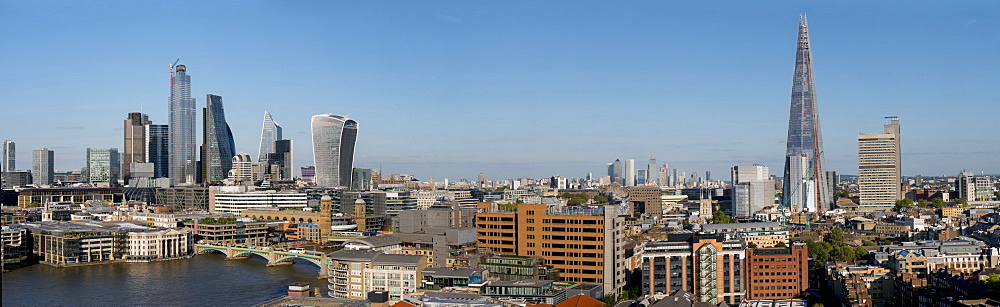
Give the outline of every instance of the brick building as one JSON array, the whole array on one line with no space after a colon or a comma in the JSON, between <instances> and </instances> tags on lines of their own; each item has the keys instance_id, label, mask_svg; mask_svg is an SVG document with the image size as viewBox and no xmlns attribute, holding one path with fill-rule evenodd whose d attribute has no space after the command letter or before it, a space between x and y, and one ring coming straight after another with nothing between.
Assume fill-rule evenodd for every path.
<instances>
[{"instance_id":1,"label":"brick building","mask_svg":"<svg viewBox=\"0 0 1000 307\"><path fill-rule=\"evenodd\" d=\"M808 249L806 244L796 243L789 247L782 247L747 249L747 267L747 299L778 299L793 298L808 288Z\"/></svg>"}]
</instances>

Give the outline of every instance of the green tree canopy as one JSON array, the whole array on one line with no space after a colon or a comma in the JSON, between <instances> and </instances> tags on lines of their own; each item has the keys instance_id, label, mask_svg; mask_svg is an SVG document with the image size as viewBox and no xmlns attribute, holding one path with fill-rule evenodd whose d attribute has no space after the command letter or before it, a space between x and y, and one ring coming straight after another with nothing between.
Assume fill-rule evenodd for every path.
<instances>
[{"instance_id":1,"label":"green tree canopy","mask_svg":"<svg viewBox=\"0 0 1000 307\"><path fill-rule=\"evenodd\" d=\"M944 208L947 204L941 198L935 198L931 200L931 206L934 208L939 208L937 209Z\"/></svg>"},{"instance_id":2,"label":"green tree canopy","mask_svg":"<svg viewBox=\"0 0 1000 307\"><path fill-rule=\"evenodd\" d=\"M909 199L900 199L895 202L895 209L898 211L903 208L905 208L909 207L913 205L913 201Z\"/></svg>"},{"instance_id":3,"label":"green tree canopy","mask_svg":"<svg viewBox=\"0 0 1000 307\"><path fill-rule=\"evenodd\" d=\"M722 211L721 210L717 210L713 212L712 223L717 224L727 223L731 223L733 222L732 218L731 218Z\"/></svg>"}]
</instances>

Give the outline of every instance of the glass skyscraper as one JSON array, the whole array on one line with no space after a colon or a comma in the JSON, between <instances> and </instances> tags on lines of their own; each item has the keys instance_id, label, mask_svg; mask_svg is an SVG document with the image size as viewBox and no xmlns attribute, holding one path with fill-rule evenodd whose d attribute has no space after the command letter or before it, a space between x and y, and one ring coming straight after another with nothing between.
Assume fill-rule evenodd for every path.
<instances>
[{"instance_id":1,"label":"glass skyscraper","mask_svg":"<svg viewBox=\"0 0 1000 307\"><path fill-rule=\"evenodd\" d=\"M258 155L258 161L262 161L266 159L268 154L275 153L275 141L282 140L282 129L280 125L273 120L271 114L265 110L262 128L261 137Z\"/></svg>"},{"instance_id":2,"label":"glass skyscraper","mask_svg":"<svg viewBox=\"0 0 1000 307\"><path fill-rule=\"evenodd\" d=\"M821 213L831 209L833 204L832 189L825 175L825 163L814 80L807 20L804 16L800 16L796 60L794 69L789 122L784 170L783 198L782 203L794 213L805 211Z\"/></svg>"},{"instance_id":3,"label":"glass skyscraper","mask_svg":"<svg viewBox=\"0 0 1000 307\"><path fill-rule=\"evenodd\" d=\"M169 174L172 184L196 184L198 167L196 155L197 151L196 138L196 100L191 97L190 78L186 73L186 66L182 65L171 66L171 95L169 99L169 165Z\"/></svg>"},{"instance_id":4,"label":"glass skyscraper","mask_svg":"<svg viewBox=\"0 0 1000 307\"><path fill-rule=\"evenodd\" d=\"M117 148L87 148L87 176L86 181L92 184L99 183L106 183L111 186L117 186L120 173L120 156Z\"/></svg>"},{"instance_id":5,"label":"glass skyscraper","mask_svg":"<svg viewBox=\"0 0 1000 307\"><path fill-rule=\"evenodd\" d=\"M311 122L316 175L315 180L316 185L322 187L333 187L338 186L351 187L354 153L358 130L358 122L347 117L330 114L313 115Z\"/></svg>"},{"instance_id":6,"label":"glass skyscraper","mask_svg":"<svg viewBox=\"0 0 1000 307\"><path fill-rule=\"evenodd\" d=\"M169 171L169 130L168 125L161 125L151 124L146 126L146 161L154 164L154 178L160 178L168 177Z\"/></svg>"},{"instance_id":7,"label":"glass skyscraper","mask_svg":"<svg viewBox=\"0 0 1000 307\"><path fill-rule=\"evenodd\" d=\"M3 144L3 154L2 161L0 161L0 172L12 172L16 171L15 158L15 143L10 140L5 140Z\"/></svg>"},{"instance_id":8,"label":"glass skyscraper","mask_svg":"<svg viewBox=\"0 0 1000 307\"><path fill-rule=\"evenodd\" d=\"M217 182L226 179L232 166L232 158L236 155L233 134L226 120L221 96L208 94L206 97L206 105L203 116L204 123L202 153L201 159L202 165L202 178L204 182Z\"/></svg>"}]
</instances>

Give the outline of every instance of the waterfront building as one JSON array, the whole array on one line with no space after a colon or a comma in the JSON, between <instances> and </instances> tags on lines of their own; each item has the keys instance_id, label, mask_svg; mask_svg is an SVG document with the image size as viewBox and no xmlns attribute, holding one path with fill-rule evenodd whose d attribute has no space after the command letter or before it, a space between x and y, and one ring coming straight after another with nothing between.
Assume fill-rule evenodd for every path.
<instances>
[{"instance_id":1,"label":"waterfront building","mask_svg":"<svg viewBox=\"0 0 1000 307\"><path fill-rule=\"evenodd\" d=\"M453 268L429 267L422 271L424 278L421 285L421 289L427 289L434 290L449 287L457 287L480 288L490 280L490 275L488 270L472 268Z\"/></svg>"},{"instance_id":2,"label":"waterfront building","mask_svg":"<svg viewBox=\"0 0 1000 307\"><path fill-rule=\"evenodd\" d=\"M51 185L54 181L54 155L53 151L46 149L32 151L32 183L37 186L44 186Z\"/></svg>"},{"instance_id":3,"label":"waterfront building","mask_svg":"<svg viewBox=\"0 0 1000 307\"><path fill-rule=\"evenodd\" d=\"M203 143L201 149L201 169L202 173L201 177L203 182L210 183L220 182L228 177L229 172L232 168L232 158L236 155L234 139L230 128L225 118L222 97L220 96L208 94L206 97L206 106L203 110Z\"/></svg>"},{"instance_id":4,"label":"waterfront building","mask_svg":"<svg viewBox=\"0 0 1000 307\"><path fill-rule=\"evenodd\" d=\"M386 254L376 250L349 250L345 249L328 254L330 261L328 268L329 272L329 296L341 298L366 299L367 293L373 291L386 291L388 295L388 303L394 303L400 301L405 294L416 292L422 283L423 277L423 270L429 267L426 256L414 255Z\"/></svg>"},{"instance_id":5,"label":"waterfront building","mask_svg":"<svg viewBox=\"0 0 1000 307\"><path fill-rule=\"evenodd\" d=\"M156 199L158 203L167 206L172 211L177 212L181 211L192 210L208 212L209 208L209 189L206 187L172 187L168 188L157 188L156 193Z\"/></svg>"},{"instance_id":6,"label":"waterfront building","mask_svg":"<svg viewBox=\"0 0 1000 307\"><path fill-rule=\"evenodd\" d=\"M694 295L696 301L715 305L723 302L732 305L741 301L746 297L745 272L746 248L744 242L738 239L727 240L724 236L713 234L698 234L689 232L669 233L665 241L646 243L642 253L642 293L650 295L658 293L673 293L677 291L685 291Z\"/></svg>"},{"instance_id":7,"label":"waterfront building","mask_svg":"<svg viewBox=\"0 0 1000 307\"><path fill-rule=\"evenodd\" d=\"M481 252L541 258L560 271L560 281L602 284L606 295L618 295L625 283L626 267L624 257L618 257L623 251L625 242L623 233L625 218L619 217L617 206L550 206L546 204L510 204L480 203L476 219L477 236Z\"/></svg>"},{"instance_id":8,"label":"waterfront building","mask_svg":"<svg viewBox=\"0 0 1000 307\"><path fill-rule=\"evenodd\" d=\"M2 244L2 262L3 266L20 263L28 259L29 254L31 250L31 245L29 240L29 233L26 228L18 226L11 226L3 225L0 231L0 244ZM4 224L7 224L5 220Z\"/></svg>"},{"instance_id":9,"label":"waterfront building","mask_svg":"<svg viewBox=\"0 0 1000 307\"><path fill-rule=\"evenodd\" d=\"M40 222L21 224L31 232L33 252L41 263L56 266L64 266L93 263L109 262L123 259L127 253L126 238L127 233L123 230L100 227L64 222Z\"/></svg>"},{"instance_id":10,"label":"waterfront building","mask_svg":"<svg viewBox=\"0 0 1000 307\"><path fill-rule=\"evenodd\" d=\"M859 175L858 179L859 197L859 211L866 211L889 212L895 205L895 201L903 198L901 170L900 133L899 121L897 117L888 117L882 134L858 134L858 157Z\"/></svg>"},{"instance_id":11,"label":"waterfront building","mask_svg":"<svg viewBox=\"0 0 1000 307\"><path fill-rule=\"evenodd\" d=\"M752 244L758 247L773 247L779 243L789 244L788 237L789 233L787 228L776 222L755 222L751 223L702 224L702 232L712 234L718 234L725 235L727 239L734 238L738 238L744 240L748 245Z\"/></svg>"},{"instance_id":12,"label":"waterfront building","mask_svg":"<svg viewBox=\"0 0 1000 307\"><path fill-rule=\"evenodd\" d=\"M172 184L196 184L198 175L196 135L197 129L196 124L197 116L196 101L191 96L190 77L186 72L186 65L171 65L170 70L170 79L171 91L168 112L170 118L168 127L169 131L168 139L169 147L169 174Z\"/></svg>"},{"instance_id":13,"label":"waterfront building","mask_svg":"<svg viewBox=\"0 0 1000 307\"><path fill-rule=\"evenodd\" d=\"M809 265L808 247L803 243L795 243L788 247L777 247L746 249L746 264L747 274L746 299L788 299L793 298L806 291L809 287L808 263Z\"/></svg>"},{"instance_id":14,"label":"waterfront building","mask_svg":"<svg viewBox=\"0 0 1000 307\"><path fill-rule=\"evenodd\" d=\"M87 169L85 181L95 186L118 186L120 175L120 156L117 148L87 148Z\"/></svg>"},{"instance_id":15,"label":"waterfront building","mask_svg":"<svg viewBox=\"0 0 1000 307\"><path fill-rule=\"evenodd\" d=\"M492 278L505 281L514 281L530 279L549 280L558 280L559 276L559 270L554 268L546 263L545 259L534 257L528 257L509 255L485 255L480 260L478 267L489 271Z\"/></svg>"},{"instance_id":16,"label":"waterfront building","mask_svg":"<svg viewBox=\"0 0 1000 307\"><path fill-rule=\"evenodd\" d=\"M14 141L8 140L3 141L2 157L0 157L0 172L13 172L17 170L16 165L16 146Z\"/></svg>"},{"instance_id":17,"label":"waterfront building","mask_svg":"<svg viewBox=\"0 0 1000 307\"><path fill-rule=\"evenodd\" d=\"M298 235L300 239L306 240L322 244L328 243L330 234L334 227L332 209L333 203L332 198L328 195L323 195L319 203L319 210L315 212L311 211L287 210L282 210L278 208L262 208L246 209L242 210L241 215L245 217L249 217L255 220L276 221L287 221L297 224ZM336 230L348 230L354 228L341 227Z\"/></svg>"},{"instance_id":18,"label":"waterfront building","mask_svg":"<svg viewBox=\"0 0 1000 307\"><path fill-rule=\"evenodd\" d=\"M193 252L193 235L190 229L180 228L182 229L166 229L139 231L129 231L127 234L127 247L126 260L133 261L139 262L172 259L190 256Z\"/></svg>"},{"instance_id":19,"label":"waterfront building","mask_svg":"<svg viewBox=\"0 0 1000 307\"><path fill-rule=\"evenodd\" d=\"M832 188L825 175L825 163L813 70L807 19L800 15L795 67L794 71L784 171L783 198L782 203L794 213L805 211L822 213L833 208Z\"/></svg>"},{"instance_id":20,"label":"waterfront building","mask_svg":"<svg viewBox=\"0 0 1000 307\"><path fill-rule=\"evenodd\" d=\"M743 219L750 218L755 213L766 207L773 206L775 202L775 181L769 177L768 167L756 164L752 166L732 166L732 182L733 186L732 201L732 213L733 217Z\"/></svg>"},{"instance_id":21,"label":"waterfront building","mask_svg":"<svg viewBox=\"0 0 1000 307\"><path fill-rule=\"evenodd\" d=\"M269 158L266 156L271 153L275 153L275 141L282 140L282 128L278 123L274 121L270 113L265 110L264 116L257 161L259 162Z\"/></svg>"},{"instance_id":22,"label":"waterfront building","mask_svg":"<svg viewBox=\"0 0 1000 307\"><path fill-rule=\"evenodd\" d=\"M355 120L342 116L330 114L313 115L311 124L313 143L313 153L316 165L315 169L316 173L314 181L317 186L326 187L350 187L352 174L355 148L359 124Z\"/></svg>"},{"instance_id":23,"label":"waterfront building","mask_svg":"<svg viewBox=\"0 0 1000 307\"><path fill-rule=\"evenodd\" d=\"M105 203L121 203L124 199L124 194L120 188L112 187L97 188L89 187L52 187L50 188L31 188L21 190L17 197L18 206L22 207L26 207L33 204L44 204L52 202L63 203L75 203L79 204L91 200L96 200Z\"/></svg>"},{"instance_id":24,"label":"waterfront building","mask_svg":"<svg viewBox=\"0 0 1000 307\"><path fill-rule=\"evenodd\" d=\"M122 177L125 183L128 183L132 177L132 163L147 163L147 151L148 147L147 142L147 126L151 124L147 115L139 112L130 112L124 122L124 144L122 155L122 167L123 165Z\"/></svg>"},{"instance_id":25,"label":"waterfront building","mask_svg":"<svg viewBox=\"0 0 1000 307\"><path fill-rule=\"evenodd\" d=\"M243 210L254 209L289 209L293 208L300 209L308 207L308 198L306 194L293 191L276 191L272 190L256 191L240 186L214 186L209 188L209 201L208 206L209 212L218 213L228 213L237 215L241 214Z\"/></svg>"},{"instance_id":26,"label":"waterfront building","mask_svg":"<svg viewBox=\"0 0 1000 307\"><path fill-rule=\"evenodd\" d=\"M155 164L153 178L166 178L169 174L170 159L169 150L169 130L168 125L162 125L150 124L146 126L145 139L146 147L146 162Z\"/></svg>"},{"instance_id":27,"label":"waterfront building","mask_svg":"<svg viewBox=\"0 0 1000 307\"><path fill-rule=\"evenodd\" d=\"M268 245L267 240L267 222L254 220L246 218L201 218L201 219L184 220L185 227L191 228L195 237L195 242L207 244L228 245L264 246Z\"/></svg>"}]
</instances>

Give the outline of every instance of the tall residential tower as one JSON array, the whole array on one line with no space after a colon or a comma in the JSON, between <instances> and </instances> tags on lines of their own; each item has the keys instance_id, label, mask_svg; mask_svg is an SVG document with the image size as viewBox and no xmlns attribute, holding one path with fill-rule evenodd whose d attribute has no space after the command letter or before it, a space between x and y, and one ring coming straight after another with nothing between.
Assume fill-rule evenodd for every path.
<instances>
[{"instance_id":1,"label":"tall residential tower","mask_svg":"<svg viewBox=\"0 0 1000 307\"><path fill-rule=\"evenodd\" d=\"M0 161L0 172L12 172L16 171L15 158L15 143L10 140L5 140L3 143L3 152L2 161Z\"/></svg>"},{"instance_id":2,"label":"tall residential tower","mask_svg":"<svg viewBox=\"0 0 1000 307\"><path fill-rule=\"evenodd\" d=\"M311 124L313 143L313 150L315 162L315 185L322 187L351 186L355 145L358 131L358 121L342 116L330 114L321 114L312 117Z\"/></svg>"},{"instance_id":3,"label":"tall residential tower","mask_svg":"<svg viewBox=\"0 0 1000 307\"><path fill-rule=\"evenodd\" d=\"M33 182L36 186L45 185L51 185L54 181L54 156L53 151L46 149L32 151L32 178Z\"/></svg>"},{"instance_id":4,"label":"tall residential tower","mask_svg":"<svg viewBox=\"0 0 1000 307\"><path fill-rule=\"evenodd\" d=\"M786 152L784 168L783 204L794 213L805 211L821 213L831 209L833 204L832 189L825 174L825 164L813 71L807 21L804 15L799 19L799 30L795 65L794 69Z\"/></svg>"},{"instance_id":5,"label":"tall residential tower","mask_svg":"<svg viewBox=\"0 0 1000 307\"><path fill-rule=\"evenodd\" d=\"M196 100L191 97L190 78L186 73L186 65L171 65L170 70L171 96L170 94L168 111L169 117L169 176L172 184L197 184L198 166L197 162L196 125Z\"/></svg>"}]
</instances>

